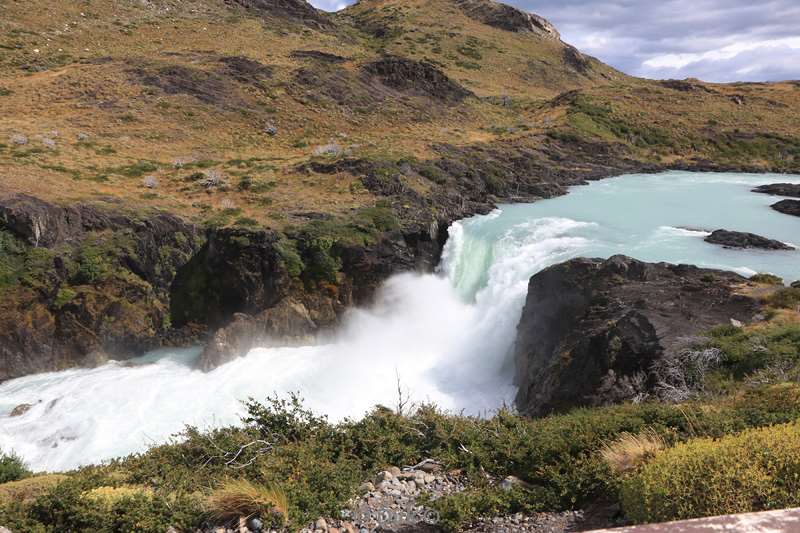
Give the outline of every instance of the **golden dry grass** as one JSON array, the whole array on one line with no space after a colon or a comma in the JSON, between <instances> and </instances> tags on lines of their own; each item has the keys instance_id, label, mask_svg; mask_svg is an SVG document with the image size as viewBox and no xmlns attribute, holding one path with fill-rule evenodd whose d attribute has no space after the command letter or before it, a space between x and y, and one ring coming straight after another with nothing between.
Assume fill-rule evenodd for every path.
<instances>
[{"instance_id":1,"label":"golden dry grass","mask_svg":"<svg viewBox=\"0 0 800 533\"><path fill-rule=\"evenodd\" d=\"M614 473L621 475L634 471L666 447L664 439L651 428L637 434L625 433L612 442L605 444L600 451L600 455Z\"/></svg>"},{"instance_id":2,"label":"golden dry grass","mask_svg":"<svg viewBox=\"0 0 800 533\"><path fill-rule=\"evenodd\" d=\"M236 519L240 517L250 517L267 513L273 513L281 516L285 522L289 520L287 495L280 489L275 487L269 487L253 483L245 479L227 480L209 496L207 503L209 511L213 518L222 521Z\"/></svg>"}]
</instances>

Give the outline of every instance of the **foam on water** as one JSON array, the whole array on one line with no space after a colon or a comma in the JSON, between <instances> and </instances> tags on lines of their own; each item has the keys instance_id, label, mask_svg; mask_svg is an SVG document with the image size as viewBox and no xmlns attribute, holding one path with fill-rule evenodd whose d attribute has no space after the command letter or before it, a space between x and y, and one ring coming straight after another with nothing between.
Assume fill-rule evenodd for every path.
<instances>
[{"instance_id":1,"label":"foam on water","mask_svg":"<svg viewBox=\"0 0 800 533\"><path fill-rule=\"evenodd\" d=\"M748 191L755 185L780 181L800 182L800 176L751 176L739 174L695 174L674 172L657 175L631 175L576 188L570 195L537 203L504 206L490 214L453 223L438 271L429 275L401 274L386 281L371 308L350 310L337 335L326 344L293 348L262 348L206 374L191 367L199 349L154 351L128 364L113 362L100 367L29 376L0 384L0 449L17 451L36 470L60 470L141 450L166 440L186 424L208 427L238 423L242 399L299 391L311 408L335 419L360 416L376 404L396 405L398 382L413 402L434 402L444 408L480 414L511 402L515 393L510 352L530 276L545 267L578 256L606 257L620 252L648 261L682 262L732 270L747 275L767 270L790 280L800 278L800 252L772 252L728 250L705 243L703 237L716 228L750 231L788 242L799 241L800 219L775 212L768 207L776 198ZM18 418L8 416L14 407L25 402L34 406Z\"/></svg>"}]
</instances>

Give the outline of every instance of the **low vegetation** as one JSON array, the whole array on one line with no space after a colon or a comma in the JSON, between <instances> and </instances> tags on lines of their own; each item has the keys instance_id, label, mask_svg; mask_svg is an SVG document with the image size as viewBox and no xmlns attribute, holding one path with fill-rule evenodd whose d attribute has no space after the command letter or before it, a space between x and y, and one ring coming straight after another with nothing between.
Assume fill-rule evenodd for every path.
<instances>
[{"instance_id":1,"label":"low vegetation","mask_svg":"<svg viewBox=\"0 0 800 533\"><path fill-rule=\"evenodd\" d=\"M68 475L67 479L1 508L0 521L22 530L121 531L133 523L141 524L136 530L163 533L167 526L195 527L205 521L240 514L278 520L299 527L320 516L338 516L361 482L390 465L411 465L431 457L450 469L461 469L471 482L469 491L430 502L448 529L455 529L484 514L573 509L600 498L618 498L618 487L630 474L663 457L660 448L701 437L718 438L751 428L790 422L800 417L800 385L766 386L703 402L692 402L676 406L654 403L577 410L568 414L531 420L504 410L487 419L446 414L426 405L407 417L380 406L361 420L331 423L305 409L298 398L248 403L244 426L203 432L189 427L176 442L102 466L84 468ZM526 485L505 492L486 480L487 473L497 480L509 475L519 477Z\"/></svg>"},{"instance_id":2,"label":"low vegetation","mask_svg":"<svg viewBox=\"0 0 800 533\"><path fill-rule=\"evenodd\" d=\"M800 506L800 425L795 422L772 427L749 430L719 439L702 438L679 444L657 456L637 473L623 482L621 494L625 512L634 522L654 522L735 513L794 507Z\"/></svg>"}]
</instances>

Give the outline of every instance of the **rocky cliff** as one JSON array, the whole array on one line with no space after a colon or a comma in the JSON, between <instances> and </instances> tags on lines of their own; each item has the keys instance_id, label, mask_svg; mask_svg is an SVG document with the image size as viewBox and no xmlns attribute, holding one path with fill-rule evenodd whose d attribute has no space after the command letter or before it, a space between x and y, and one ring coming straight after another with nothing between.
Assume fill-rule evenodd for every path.
<instances>
[{"instance_id":1,"label":"rocky cliff","mask_svg":"<svg viewBox=\"0 0 800 533\"><path fill-rule=\"evenodd\" d=\"M654 384L649 373L653 364L672 350L679 349L686 337L695 336L716 325L729 324L732 319L747 323L759 308L755 301L736 292L747 280L733 273L702 269L695 266L645 263L623 256L606 259L575 259L546 269L531 278L525 306L519 323L514 352L518 393L516 400L518 408L526 414L540 415L576 406L599 404L620 399L617 394L628 389L639 387L636 392L647 392Z\"/></svg>"}]
</instances>

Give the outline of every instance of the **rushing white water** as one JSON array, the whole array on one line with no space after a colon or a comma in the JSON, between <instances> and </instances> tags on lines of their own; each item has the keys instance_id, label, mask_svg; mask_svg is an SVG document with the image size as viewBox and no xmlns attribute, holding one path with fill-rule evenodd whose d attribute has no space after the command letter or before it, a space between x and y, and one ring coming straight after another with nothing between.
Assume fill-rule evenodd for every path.
<instances>
[{"instance_id":1,"label":"rushing white water","mask_svg":"<svg viewBox=\"0 0 800 533\"><path fill-rule=\"evenodd\" d=\"M697 174L673 172L659 175L631 175L576 188L569 195L552 200L503 207L490 214L454 223L437 274L395 276L386 282L372 308L352 310L330 344L292 348L255 349L245 356L204 375L190 367L199 350L161 350L126 364L114 362L100 367L29 376L0 384L0 449L17 451L36 470L60 470L137 451L164 441L188 423L204 427L238 423L242 399L299 391L310 407L335 419L360 416L376 404L396 405L398 382L413 402L434 402L447 409L483 414L513 400L511 348L530 276L545 267L576 256L606 257L620 252L645 260L683 262L744 272L769 271L791 280L800 278L800 252L772 252L728 250L705 243L702 236L716 228L749 231L800 245L800 219L775 212L768 207L776 198L750 192L754 185L779 181L800 182L800 176L752 176L736 174ZM25 402L34 406L18 418L8 416L14 407Z\"/></svg>"}]
</instances>

